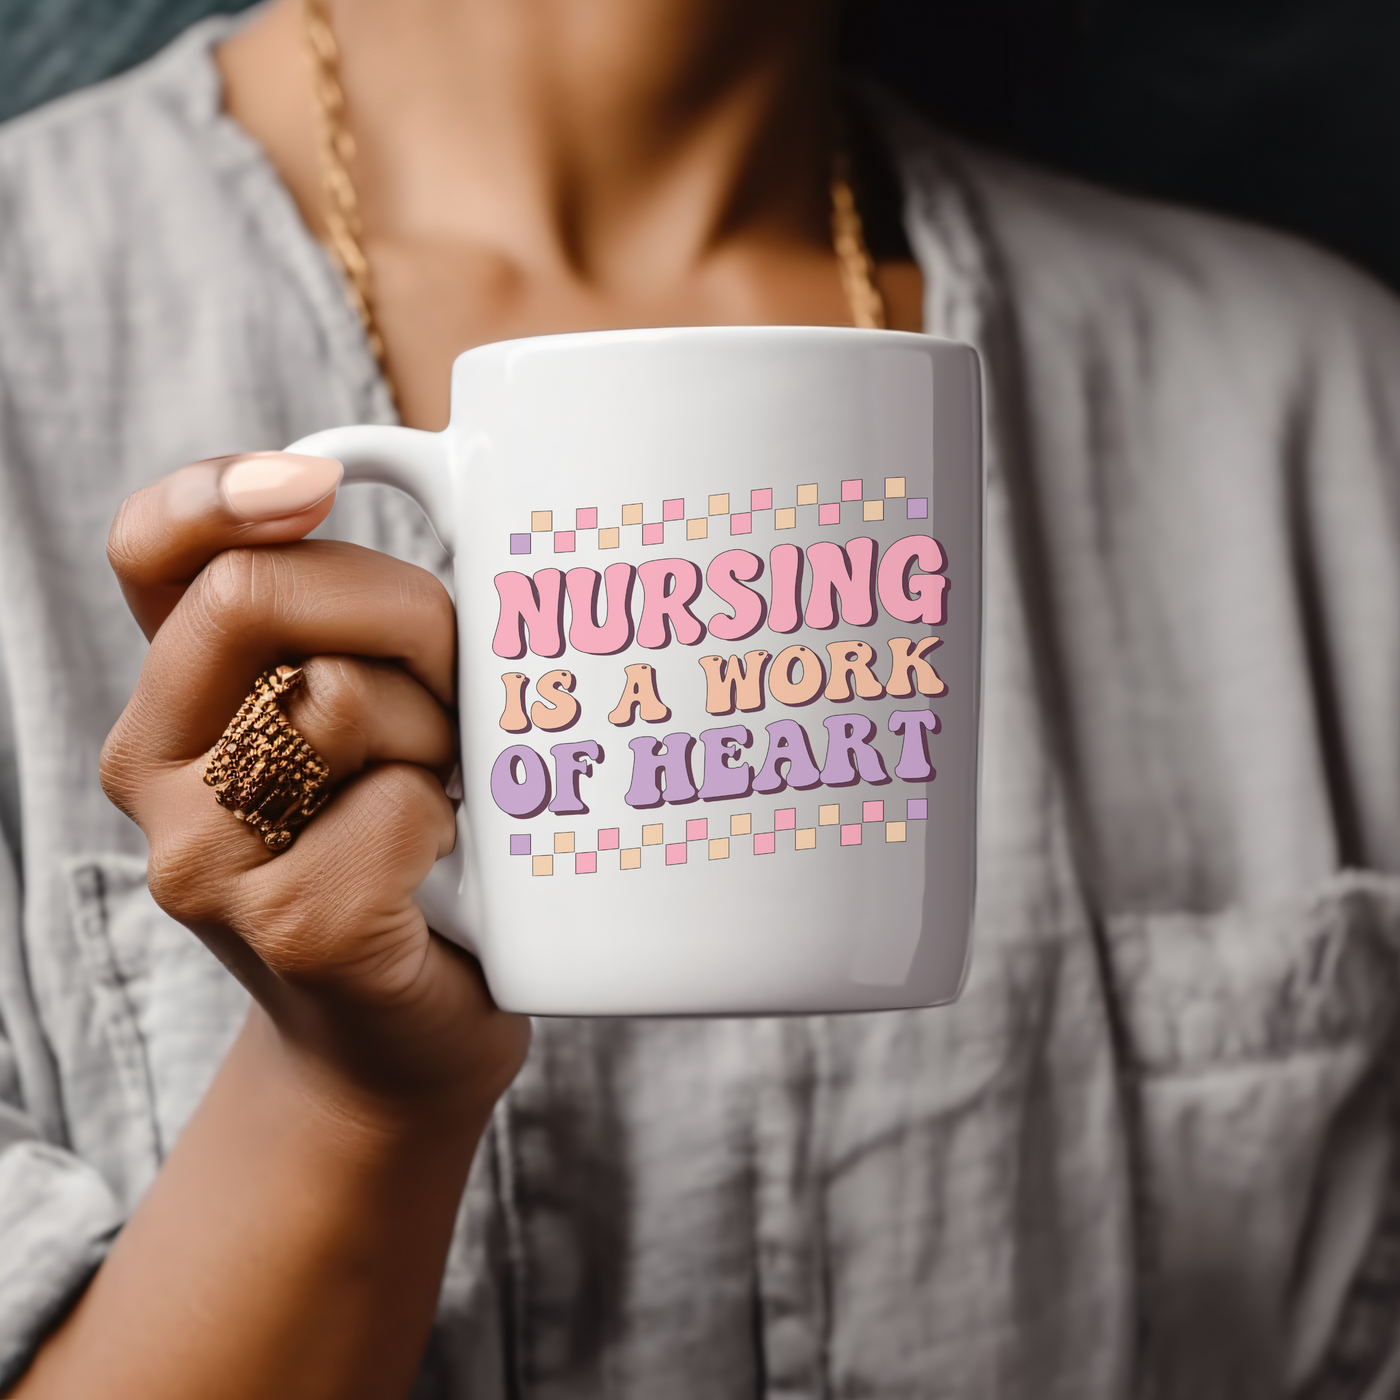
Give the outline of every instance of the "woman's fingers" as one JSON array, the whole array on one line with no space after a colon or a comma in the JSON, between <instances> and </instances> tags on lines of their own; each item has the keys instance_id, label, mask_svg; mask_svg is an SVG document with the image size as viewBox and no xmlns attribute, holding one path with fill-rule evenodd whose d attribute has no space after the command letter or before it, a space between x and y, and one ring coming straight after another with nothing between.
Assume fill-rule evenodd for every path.
<instances>
[{"instance_id":1,"label":"woman's fingers","mask_svg":"<svg viewBox=\"0 0 1400 1400\"><path fill-rule=\"evenodd\" d=\"M305 661L301 685L280 703L288 719L331 768L331 781L339 784L371 763L399 762L417 764L447 778L456 759L453 732L447 713L430 693L396 664L343 656L321 656Z\"/></svg>"},{"instance_id":2,"label":"woman's fingers","mask_svg":"<svg viewBox=\"0 0 1400 1400\"><path fill-rule=\"evenodd\" d=\"M303 662L301 684L278 703L290 722L329 766L333 785L340 785L373 764L412 764L436 774L439 787L455 763L454 732L448 714L432 694L396 664L346 656L318 656ZM139 690L104 748L102 774L110 797L139 822L153 841L173 832L196 836L212 823L230 831L225 853L241 850L239 866L251 869L267 857L259 836L216 805L213 794L203 781L209 744L192 754L151 758L149 750L160 743L164 715L159 700L161 685Z\"/></svg>"},{"instance_id":3,"label":"woman's fingers","mask_svg":"<svg viewBox=\"0 0 1400 1400\"><path fill-rule=\"evenodd\" d=\"M201 933L246 981L258 975L235 946L242 940L279 974L359 960L403 937L420 921L411 896L434 861L452 847L455 830L452 809L440 782L454 761L454 737L448 715L429 692L395 665L351 657L315 657L303 664L303 684L281 702L288 718L330 766L336 792L287 850L274 857L257 831L220 806L204 779L205 757L148 770L126 793L125 804L145 829L150 845L148 880L158 901L175 917Z\"/></svg>"},{"instance_id":4,"label":"woman's fingers","mask_svg":"<svg viewBox=\"0 0 1400 1400\"><path fill-rule=\"evenodd\" d=\"M456 615L445 589L430 573L373 551L332 541L307 541L280 548L232 549L218 556L197 577L151 643L134 695L108 740L107 760L138 775L152 767L192 760L210 748L233 717L261 670L314 655L341 654L397 661L444 705L452 702Z\"/></svg>"},{"instance_id":5,"label":"woman's fingers","mask_svg":"<svg viewBox=\"0 0 1400 1400\"><path fill-rule=\"evenodd\" d=\"M404 935L409 925L422 926L413 896L437 859L453 850L456 835L453 808L438 784L420 768L401 764L376 765L345 784L327 807L307 824L290 848L243 879L233 927L280 976L329 974L351 977L367 971L366 962L422 953L421 938L406 947ZM381 963L369 979L384 988L398 982Z\"/></svg>"},{"instance_id":6,"label":"woman's fingers","mask_svg":"<svg viewBox=\"0 0 1400 1400\"><path fill-rule=\"evenodd\" d=\"M454 758L453 728L446 708L453 699L456 627L452 601L431 573L354 545L299 539L328 512L341 471L337 462L264 455L194 464L128 501L112 530L110 553L131 605L152 641L135 692L104 747L101 776L110 796L142 825L150 844L148 883L163 907L197 931L270 1004L291 981L325 979L383 1002L418 980L431 942L412 895L432 865L453 843L456 827L443 784ZM335 790L287 850L273 856L257 832L218 805L204 778L207 755L263 671L282 663L302 664L302 684L280 701L290 722L329 765Z\"/></svg>"},{"instance_id":7,"label":"woman's fingers","mask_svg":"<svg viewBox=\"0 0 1400 1400\"><path fill-rule=\"evenodd\" d=\"M185 467L125 500L109 532L108 554L130 608L148 638L153 636L200 570L219 553L236 545L275 544L299 540L328 515L343 473L339 461L278 452L263 452L205 460Z\"/></svg>"},{"instance_id":8,"label":"woman's fingers","mask_svg":"<svg viewBox=\"0 0 1400 1400\"><path fill-rule=\"evenodd\" d=\"M199 934L256 991L260 964L279 976L341 976L353 981L369 959L408 956L427 934L412 896L436 860L451 850L455 839L454 814L440 783L420 766L401 763L374 764L345 782L284 852L272 856L254 830L220 807L190 768L157 784L162 800L157 818L146 827L150 845L147 878L152 895L167 912ZM387 990L404 970L381 967L368 980Z\"/></svg>"}]
</instances>

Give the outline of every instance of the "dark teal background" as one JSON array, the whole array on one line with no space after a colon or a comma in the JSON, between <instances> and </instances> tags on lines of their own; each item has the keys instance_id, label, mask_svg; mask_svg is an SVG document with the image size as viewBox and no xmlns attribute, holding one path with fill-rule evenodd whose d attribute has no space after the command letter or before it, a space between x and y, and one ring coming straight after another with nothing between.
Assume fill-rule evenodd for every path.
<instances>
[{"instance_id":1,"label":"dark teal background","mask_svg":"<svg viewBox=\"0 0 1400 1400\"><path fill-rule=\"evenodd\" d=\"M848 64L884 78L932 115L982 140L1099 180L1280 225L1330 245L1400 286L1400 3L1383 0L845 0L842 47ZM138 62L203 14L244 8L247 0L0 0L0 118Z\"/></svg>"},{"instance_id":2,"label":"dark teal background","mask_svg":"<svg viewBox=\"0 0 1400 1400\"><path fill-rule=\"evenodd\" d=\"M58 95L123 70L159 50L189 24L209 14L245 9L250 0L0 0L0 119L7 118Z\"/></svg>"}]
</instances>

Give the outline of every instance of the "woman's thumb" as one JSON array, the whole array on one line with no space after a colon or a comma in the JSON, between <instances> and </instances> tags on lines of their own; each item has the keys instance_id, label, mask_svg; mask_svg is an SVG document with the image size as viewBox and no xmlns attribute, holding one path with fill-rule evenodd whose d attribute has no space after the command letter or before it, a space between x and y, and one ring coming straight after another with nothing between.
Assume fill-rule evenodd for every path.
<instances>
[{"instance_id":1,"label":"woman's thumb","mask_svg":"<svg viewBox=\"0 0 1400 1400\"><path fill-rule=\"evenodd\" d=\"M132 613L149 640L199 572L214 556L231 547L285 543L299 539L322 522L331 509L343 474L342 464L332 459L268 451L205 460L182 468L123 501L108 535L108 556Z\"/></svg>"}]
</instances>

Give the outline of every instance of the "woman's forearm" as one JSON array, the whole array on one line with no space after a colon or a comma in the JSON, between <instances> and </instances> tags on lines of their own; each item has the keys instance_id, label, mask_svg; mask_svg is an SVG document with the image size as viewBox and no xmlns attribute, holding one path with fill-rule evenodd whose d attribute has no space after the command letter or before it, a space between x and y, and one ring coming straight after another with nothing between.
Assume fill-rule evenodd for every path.
<instances>
[{"instance_id":1,"label":"woman's forearm","mask_svg":"<svg viewBox=\"0 0 1400 1400\"><path fill-rule=\"evenodd\" d=\"M428 1332L456 1209L492 1096L383 1104L323 1067L305 1064L256 1005L214 1084L83 1298L12 1393L19 1400L88 1395L137 1400L218 1400L405 1395L412 1383Z\"/></svg>"}]
</instances>

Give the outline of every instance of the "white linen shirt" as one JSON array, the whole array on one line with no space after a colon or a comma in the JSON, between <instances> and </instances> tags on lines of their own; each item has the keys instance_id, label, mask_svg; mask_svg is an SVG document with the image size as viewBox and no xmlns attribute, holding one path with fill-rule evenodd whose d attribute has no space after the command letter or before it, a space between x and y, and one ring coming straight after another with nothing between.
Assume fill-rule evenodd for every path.
<instances>
[{"instance_id":1,"label":"white linen shirt","mask_svg":"<svg viewBox=\"0 0 1400 1400\"><path fill-rule=\"evenodd\" d=\"M1400 1389L1400 1095L1400 313L1386 291L1289 239L1085 188L964 149L887 104L880 117L904 185L906 233L926 276L926 328L979 346L990 388L986 697L978 904L971 979L956 1006L906 1014L740 1021L540 1021L528 1064L495 1113L465 1194L417 1396L487 1400L934 1397L1374 1400ZM143 837L100 793L97 752L134 685L145 648L103 557L106 528L123 496L188 460L283 444L324 426L392 418L390 404L337 275L258 147L225 115L210 50L230 21L202 24L146 66L0 128L0 1275L0 1387L13 1378L92 1272L207 1086L243 1015L246 996L198 941L159 910L145 889ZM416 508L391 492L356 488L332 516L337 531L440 570L444 561Z\"/></svg>"}]
</instances>

